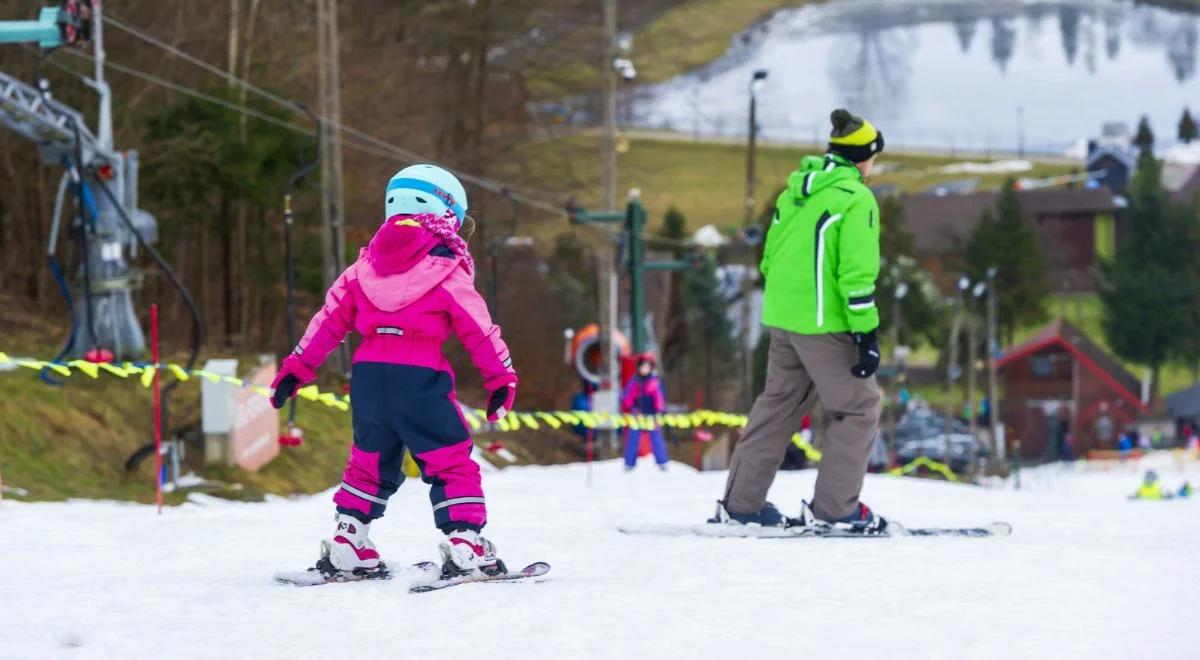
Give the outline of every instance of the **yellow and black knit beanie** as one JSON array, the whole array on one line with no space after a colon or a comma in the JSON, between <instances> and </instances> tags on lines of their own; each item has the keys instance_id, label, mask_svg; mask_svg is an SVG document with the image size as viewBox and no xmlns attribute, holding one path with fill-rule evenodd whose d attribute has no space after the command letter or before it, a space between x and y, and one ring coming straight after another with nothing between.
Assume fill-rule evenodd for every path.
<instances>
[{"instance_id":1,"label":"yellow and black knit beanie","mask_svg":"<svg viewBox=\"0 0 1200 660\"><path fill-rule=\"evenodd\" d=\"M832 130L829 145L829 151L840 155L855 163L860 163L883 151L884 147L884 137L868 120L853 115L845 109L837 109L831 113Z\"/></svg>"}]
</instances>

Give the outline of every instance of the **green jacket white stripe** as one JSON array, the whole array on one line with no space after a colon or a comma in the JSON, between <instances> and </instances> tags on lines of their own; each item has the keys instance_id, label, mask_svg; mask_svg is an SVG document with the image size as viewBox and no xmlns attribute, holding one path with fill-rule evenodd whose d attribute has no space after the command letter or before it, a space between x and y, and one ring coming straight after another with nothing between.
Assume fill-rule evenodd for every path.
<instances>
[{"instance_id":1,"label":"green jacket white stripe","mask_svg":"<svg viewBox=\"0 0 1200 660\"><path fill-rule=\"evenodd\" d=\"M874 195L865 185L857 168L841 156L830 154L823 157L810 156L803 159L801 167L790 175L787 189L778 197L774 219L768 231L761 270L766 279L763 320L765 325L803 334L824 334L846 332L866 332L878 327L879 319L874 297L876 280L879 273L879 209Z\"/></svg>"}]
</instances>

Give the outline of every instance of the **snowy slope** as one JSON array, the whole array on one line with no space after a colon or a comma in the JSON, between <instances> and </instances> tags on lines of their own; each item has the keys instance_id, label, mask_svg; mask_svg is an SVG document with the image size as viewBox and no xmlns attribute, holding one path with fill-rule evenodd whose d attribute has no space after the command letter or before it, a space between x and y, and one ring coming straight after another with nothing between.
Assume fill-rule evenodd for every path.
<instances>
[{"instance_id":1,"label":"snowy slope","mask_svg":"<svg viewBox=\"0 0 1200 660\"><path fill-rule=\"evenodd\" d=\"M708 515L725 478L723 473L698 474L679 464L663 476L647 466L627 476L612 462L597 465L590 489L582 466L513 469L485 476L493 519L489 532L511 565L544 558L555 565L546 583L473 585L425 595L408 595L401 582L365 583L301 589L272 584L272 571L307 566L330 522L329 494L255 505L203 500L155 515L152 507L104 502L0 503L0 658L466 658L672 658L740 660L767 656L795 658L1174 658L1190 656L1200 641L1194 610L1200 589L1200 500L1154 503L1125 501L1140 477L1139 467L1103 472L1049 468L1023 472L1023 489L967 487L907 478L868 477L864 498L874 507L911 526L970 524L1002 519L1015 524L1014 536L1002 539L753 540L624 536L613 529L619 522L696 521ZM402 563L433 558L436 540L422 483L409 483L372 534L388 559ZM810 494L815 473L782 473L773 490L773 501L791 506ZM1169 455L1151 458L1168 484L1200 480L1200 464L1179 467Z\"/></svg>"}]
</instances>

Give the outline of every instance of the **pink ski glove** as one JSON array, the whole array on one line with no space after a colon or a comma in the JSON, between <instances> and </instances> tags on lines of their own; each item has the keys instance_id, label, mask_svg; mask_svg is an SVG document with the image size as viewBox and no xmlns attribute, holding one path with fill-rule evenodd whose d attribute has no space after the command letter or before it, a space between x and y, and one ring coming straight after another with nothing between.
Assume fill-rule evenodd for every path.
<instances>
[{"instance_id":1,"label":"pink ski glove","mask_svg":"<svg viewBox=\"0 0 1200 660\"><path fill-rule=\"evenodd\" d=\"M516 383L511 383L499 387L490 393L487 409L487 420L490 422L497 422L508 414L511 410L515 399L516 387Z\"/></svg>"},{"instance_id":2,"label":"pink ski glove","mask_svg":"<svg viewBox=\"0 0 1200 660\"><path fill-rule=\"evenodd\" d=\"M316 374L314 370L300 360L299 356L293 353L289 355L283 360L279 371L271 384L272 391L271 400L272 406L276 409L281 409L287 401L295 396L298 389L316 380Z\"/></svg>"}]
</instances>

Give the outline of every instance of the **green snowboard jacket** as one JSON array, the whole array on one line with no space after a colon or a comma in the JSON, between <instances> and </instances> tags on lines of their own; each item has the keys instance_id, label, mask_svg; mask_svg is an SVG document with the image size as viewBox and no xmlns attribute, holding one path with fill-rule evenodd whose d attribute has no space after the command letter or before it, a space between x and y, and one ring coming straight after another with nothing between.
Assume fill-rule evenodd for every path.
<instances>
[{"instance_id":1,"label":"green snowboard jacket","mask_svg":"<svg viewBox=\"0 0 1200 660\"><path fill-rule=\"evenodd\" d=\"M880 265L880 221L877 201L852 163L835 153L823 157L809 156L802 160L801 167L789 176L787 189L778 197L774 218L768 232L760 269L766 280L763 308L763 324L801 334L825 334L847 332L867 332L878 328L879 318L874 296Z\"/></svg>"}]
</instances>

